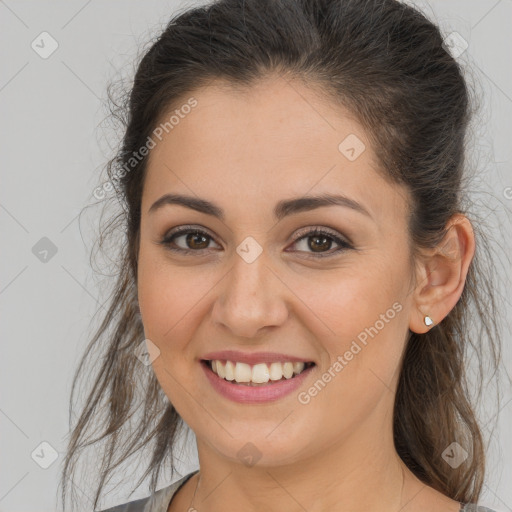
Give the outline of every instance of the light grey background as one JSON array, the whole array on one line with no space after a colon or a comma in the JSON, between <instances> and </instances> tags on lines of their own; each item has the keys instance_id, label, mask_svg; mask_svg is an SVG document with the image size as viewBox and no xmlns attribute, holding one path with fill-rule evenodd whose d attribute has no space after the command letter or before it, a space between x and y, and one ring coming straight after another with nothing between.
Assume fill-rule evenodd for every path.
<instances>
[{"instance_id":1,"label":"light grey background","mask_svg":"<svg viewBox=\"0 0 512 512\"><path fill-rule=\"evenodd\" d=\"M161 30L174 10L202 2L158 0L112 2L88 1L9 0L0 4L0 46L2 69L0 77L1 161L0 216L2 235L2 264L0 272L0 303L2 318L2 355L0 359L1 396L0 401L1 455L0 512L57 511L56 493L68 427L68 401L72 375L88 338L91 317L103 305L98 279L94 277L88 259L93 240L91 230L97 223L98 209L92 209L79 225L77 216L84 206L93 202L92 191L102 181L100 177L115 141L103 122L107 83L122 72L129 74L139 46ZM469 63L485 94L485 112L479 127L475 157L482 170L482 182L510 211L512 199L506 192L512 185L512 69L510 64L512 0L438 0L414 2L439 23L446 35L456 30L470 45L460 60ZM512 392L505 388L499 423L490 441L487 479L482 503L501 511L512 511ZM58 49L45 60L30 46L44 30L58 42ZM55 245L57 252L44 263L32 251L44 236ZM126 482L110 495L104 506L126 501L131 488ZM183 453L182 475L196 467L196 454L193 446ZM510 237L510 225L504 212L497 211L496 231ZM59 458L45 470L38 464L53 451L41 442L49 443ZM505 334L505 364L510 374L512 355L510 334ZM87 506L88 500L85 480L75 482ZM142 486L129 499L146 496ZM504 304L510 317L511 304Z\"/></svg>"}]
</instances>

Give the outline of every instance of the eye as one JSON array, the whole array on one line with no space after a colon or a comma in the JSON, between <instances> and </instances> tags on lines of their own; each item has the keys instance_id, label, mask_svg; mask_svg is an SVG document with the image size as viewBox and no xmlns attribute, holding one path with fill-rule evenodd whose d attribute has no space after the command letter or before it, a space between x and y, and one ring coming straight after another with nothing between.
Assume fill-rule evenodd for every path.
<instances>
[{"instance_id":1,"label":"eye","mask_svg":"<svg viewBox=\"0 0 512 512\"><path fill-rule=\"evenodd\" d=\"M192 253L197 253L205 249L207 249L209 244L213 239L206 231L190 226L183 226L166 234L164 238L159 242L169 250L185 254ZM178 240L183 237L182 246L176 244L176 240Z\"/></svg>"},{"instance_id":2,"label":"eye","mask_svg":"<svg viewBox=\"0 0 512 512\"><path fill-rule=\"evenodd\" d=\"M295 239L292 245L298 245L302 244L302 249L298 252L309 252L308 257L319 258L332 256L345 250L354 248L351 244L333 232L325 228L315 227L316 228L301 231ZM170 231L159 243L171 251L183 254L189 254L194 253L197 255L208 248L213 238L208 232L193 226L183 226ZM329 251L332 247L333 241L339 247ZM181 245L176 242L183 237Z\"/></svg>"},{"instance_id":3,"label":"eye","mask_svg":"<svg viewBox=\"0 0 512 512\"><path fill-rule=\"evenodd\" d=\"M319 258L332 256L345 250L354 248L348 241L343 239L333 232L324 228L315 227L314 229L304 232L300 232L298 237L294 240L294 245L298 245L302 244L302 248L308 253L307 249L311 250L307 257ZM340 246L329 252L328 251L332 246L333 241Z\"/></svg>"}]
</instances>

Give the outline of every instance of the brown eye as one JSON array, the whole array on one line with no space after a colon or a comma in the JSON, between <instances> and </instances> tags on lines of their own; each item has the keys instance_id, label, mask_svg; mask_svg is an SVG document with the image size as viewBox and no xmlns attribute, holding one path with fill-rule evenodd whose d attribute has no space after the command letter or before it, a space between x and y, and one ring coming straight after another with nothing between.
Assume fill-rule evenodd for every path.
<instances>
[{"instance_id":1,"label":"brown eye","mask_svg":"<svg viewBox=\"0 0 512 512\"><path fill-rule=\"evenodd\" d=\"M293 245L302 245L298 252L305 253L307 257L319 258L333 256L354 247L350 243L333 233L324 229L315 228L304 233L295 239ZM200 229L188 226L184 226L169 233L162 239L160 243L170 250L176 253L202 255L203 251L209 249L210 242L213 242L213 237L208 233ZM331 250L333 243L339 246L333 250ZM182 242L178 242L181 238Z\"/></svg>"},{"instance_id":2,"label":"brown eye","mask_svg":"<svg viewBox=\"0 0 512 512\"><path fill-rule=\"evenodd\" d=\"M307 245L315 252L331 249L332 238L324 236L315 236L307 238L311 242Z\"/></svg>"},{"instance_id":3,"label":"brown eye","mask_svg":"<svg viewBox=\"0 0 512 512\"><path fill-rule=\"evenodd\" d=\"M296 239L292 245L299 246L301 252L309 253L308 256L317 257L325 257L332 256L345 250L354 248L352 245L335 234L325 230L317 228L304 233ZM336 243L339 247L331 251L328 250L331 249L333 243Z\"/></svg>"},{"instance_id":4,"label":"brown eye","mask_svg":"<svg viewBox=\"0 0 512 512\"><path fill-rule=\"evenodd\" d=\"M185 237L187 248L196 249L202 249L206 248L209 244L209 237L197 232L192 233L188 233Z\"/></svg>"},{"instance_id":5,"label":"brown eye","mask_svg":"<svg viewBox=\"0 0 512 512\"><path fill-rule=\"evenodd\" d=\"M186 253L200 252L207 249L213 239L209 234L196 228L192 229L185 227L167 234L160 243L170 250L172 251ZM181 239L183 240L178 243L176 241Z\"/></svg>"}]
</instances>

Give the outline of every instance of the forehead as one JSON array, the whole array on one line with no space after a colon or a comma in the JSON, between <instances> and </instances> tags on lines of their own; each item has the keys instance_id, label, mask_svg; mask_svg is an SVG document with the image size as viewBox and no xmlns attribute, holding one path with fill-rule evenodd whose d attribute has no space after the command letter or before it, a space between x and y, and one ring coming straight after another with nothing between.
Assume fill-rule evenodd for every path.
<instances>
[{"instance_id":1,"label":"forehead","mask_svg":"<svg viewBox=\"0 0 512 512\"><path fill-rule=\"evenodd\" d=\"M388 183L378 172L378 163L367 135L355 117L341 106L333 103L320 91L306 86L302 82L273 77L248 88L235 88L224 82L216 82L182 97L182 105L192 96L197 102L195 106L175 118L177 122L163 133L150 153L143 197L143 211L147 211L151 203L166 192L187 193L222 203L228 214L231 206L234 217L245 208L269 209L282 198L301 196L307 194L338 193L346 195L364 204L374 217L399 214L404 208L405 191L399 186ZM160 118L164 124L181 105L177 103Z\"/></svg>"}]
</instances>

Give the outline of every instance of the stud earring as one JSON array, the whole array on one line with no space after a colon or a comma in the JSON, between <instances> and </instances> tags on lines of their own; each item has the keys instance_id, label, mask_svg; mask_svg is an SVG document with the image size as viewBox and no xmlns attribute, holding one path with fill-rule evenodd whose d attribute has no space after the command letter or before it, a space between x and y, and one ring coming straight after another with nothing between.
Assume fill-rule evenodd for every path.
<instances>
[{"instance_id":1,"label":"stud earring","mask_svg":"<svg viewBox=\"0 0 512 512\"><path fill-rule=\"evenodd\" d=\"M424 318L424 322L426 326L430 326L433 325L433 321L430 316L426 315Z\"/></svg>"}]
</instances>

